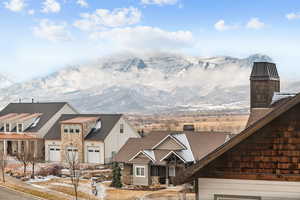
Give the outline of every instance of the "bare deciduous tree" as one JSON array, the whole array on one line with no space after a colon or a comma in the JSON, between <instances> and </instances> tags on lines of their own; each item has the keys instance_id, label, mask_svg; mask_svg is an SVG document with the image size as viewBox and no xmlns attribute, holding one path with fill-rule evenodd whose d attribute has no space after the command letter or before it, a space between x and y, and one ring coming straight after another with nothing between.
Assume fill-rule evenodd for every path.
<instances>
[{"instance_id":1,"label":"bare deciduous tree","mask_svg":"<svg viewBox=\"0 0 300 200\"><path fill-rule=\"evenodd\" d=\"M30 160L32 156L31 154L33 154L33 152L31 152L26 148L24 148L24 150L20 152L17 152L15 155L16 159L23 164L23 166L24 172L23 170L24 176L26 176L26 171L27 167L30 162Z\"/></svg>"},{"instance_id":2,"label":"bare deciduous tree","mask_svg":"<svg viewBox=\"0 0 300 200\"><path fill-rule=\"evenodd\" d=\"M29 155L29 163L30 163L32 167L32 171L31 178L34 179L35 173L35 167L36 163L38 163L41 159L41 157L39 157L34 153L33 153Z\"/></svg>"},{"instance_id":3,"label":"bare deciduous tree","mask_svg":"<svg viewBox=\"0 0 300 200\"><path fill-rule=\"evenodd\" d=\"M65 150L65 155L69 170L70 174L71 182L74 188L75 199L78 200L78 189L81 173L80 162L79 162L77 149L68 147Z\"/></svg>"},{"instance_id":4,"label":"bare deciduous tree","mask_svg":"<svg viewBox=\"0 0 300 200\"><path fill-rule=\"evenodd\" d=\"M0 162L2 175L2 179L5 184L5 171L7 164L7 156L5 154L3 149L1 149L0 152Z\"/></svg>"}]
</instances>

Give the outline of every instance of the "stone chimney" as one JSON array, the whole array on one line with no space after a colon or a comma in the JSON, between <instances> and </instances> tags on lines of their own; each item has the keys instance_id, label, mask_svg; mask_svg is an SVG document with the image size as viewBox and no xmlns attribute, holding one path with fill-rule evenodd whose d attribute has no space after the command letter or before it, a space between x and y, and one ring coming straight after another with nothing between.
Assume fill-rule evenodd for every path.
<instances>
[{"instance_id":1,"label":"stone chimney","mask_svg":"<svg viewBox=\"0 0 300 200\"><path fill-rule=\"evenodd\" d=\"M252 72L250 78L250 108L268 108L270 105L272 101L273 96L275 92L280 92L280 78L277 71L276 64L267 62L255 62L253 66Z\"/></svg>"}]
</instances>

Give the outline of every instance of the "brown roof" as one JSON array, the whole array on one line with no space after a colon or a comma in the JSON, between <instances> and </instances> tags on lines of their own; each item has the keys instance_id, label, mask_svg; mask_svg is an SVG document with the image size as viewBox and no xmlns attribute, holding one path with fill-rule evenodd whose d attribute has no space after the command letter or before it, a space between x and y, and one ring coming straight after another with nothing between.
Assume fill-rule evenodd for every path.
<instances>
[{"instance_id":1,"label":"brown roof","mask_svg":"<svg viewBox=\"0 0 300 200\"><path fill-rule=\"evenodd\" d=\"M271 112L268 112L258 120L249 125L247 128L227 142L204 157L195 164L190 167L187 169L175 179L175 184L182 184L182 183L191 181L194 177L193 177L195 173L196 173L205 166L241 142L253 134L284 113L296 105L300 103L300 93L294 97L290 98L274 107Z\"/></svg>"},{"instance_id":2,"label":"brown roof","mask_svg":"<svg viewBox=\"0 0 300 200\"><path fill-rule=\"evenodd\" d=\"M70 124L75 123L84 123L92 121L96 121L100 118L98 117L74 117L76 118L67 119L69 120L60 121L60 123L70 123L68 124L72 123Z\"/></svg>"},{"instance_id":3,"label":"brown roof","mask_svg":"<svg viewBox=\"0 0 300 200\"><path fill-rule=\"evenodd\" d=\"M152 132L143 138L133 138L129 139L116 155L115 160L118 162L131 163L129 160L139 152L139 151L153 149L151 148L157 144L167 136L171 134L175 134L182 133L186 135L194 157L196 161L197 160L203 157L210 152L224 143L229 133L198 132L183 132L163 131L158 132ZM168 154L172 150L154 150L155 160L156 160L155 164L165 164L159 161Z\"/></svg>"},{"instance_id":4,"label":"brown roof","mask_svg":"<svg viewBox=\"0 0 300 200\"><path fill-rule=\"evenodd\" d=\"M274 109L270 108L252 108L250 112L250 113L246 127L248 127L252 124L260 119L268 113L272 111Z\"/></svg>"}]
</instances>

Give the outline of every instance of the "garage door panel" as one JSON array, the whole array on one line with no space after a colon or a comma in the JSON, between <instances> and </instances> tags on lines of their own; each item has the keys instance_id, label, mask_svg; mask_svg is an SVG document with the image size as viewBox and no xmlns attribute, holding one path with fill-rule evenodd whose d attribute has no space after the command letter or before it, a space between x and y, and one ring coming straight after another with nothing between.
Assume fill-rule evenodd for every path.
<instances>
[{"instance_id":1,"label":"garage door panel","mask_svg":"<svg viewBox=\"0 0 300 200\"><path fill-rule=\"evenodd\" d=\"M88 147L88 153L87 157L88 159L88 163L100 163L100 148L98 147Z\"/></svg>"},{"instance_id":2,"label":"garage door panel","mask_svg":"<svg viewBox=\"0 0 300 200\"><path fill-rule=\"evenodd\" d=\"M56 162L60 162L60 148L55 146L50 146L49 149L49 161Z\"/></svg>"}]
</instances>

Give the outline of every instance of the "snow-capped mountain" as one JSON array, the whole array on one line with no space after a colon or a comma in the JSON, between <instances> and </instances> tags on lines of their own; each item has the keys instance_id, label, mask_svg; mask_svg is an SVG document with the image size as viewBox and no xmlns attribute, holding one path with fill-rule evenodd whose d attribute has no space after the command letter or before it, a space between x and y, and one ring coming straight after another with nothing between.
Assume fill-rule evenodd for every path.
<instances>
[{"instance_id":1,"label":"snow-capped mountain","mask_svg":"<svg viewBox=\"0 0 300 200\"><path fill-rule=\"evenodd\" d=\"M243 109L248 107L248 90L249 76L252 64L257 61L271 61L271 58L265 55L256 54L246 58L220 57L203 58L180 55L164 54L159 54L143 56L131 55L117 55L99 59L97 62L82 65L67 67L47 76L22 83L15 84L0 90L0 101L3 107L8 102L16 101L21 98L25 101L33 98L37 101L68 101L78 108L82 111L91 112L142 112L147 113L151 112L191 110L232 109Z\"/></svg>"}]
</instances>

